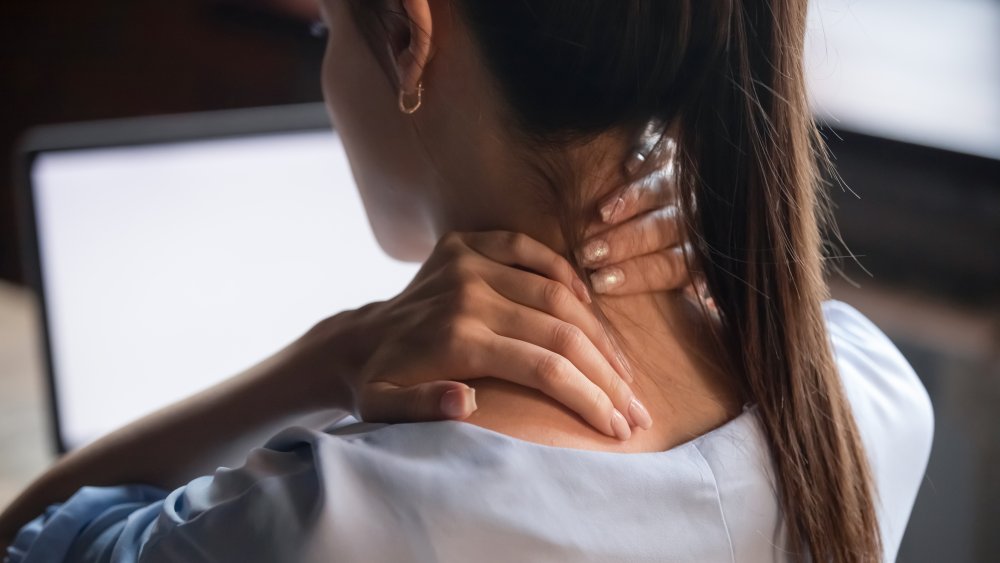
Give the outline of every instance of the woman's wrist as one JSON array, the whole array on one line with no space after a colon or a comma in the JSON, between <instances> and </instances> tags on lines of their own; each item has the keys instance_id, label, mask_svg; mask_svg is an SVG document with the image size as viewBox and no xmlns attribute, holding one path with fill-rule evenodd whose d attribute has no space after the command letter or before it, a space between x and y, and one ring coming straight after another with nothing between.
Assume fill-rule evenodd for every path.
<instances>
[{"instance_id":1,"label":"woman's wrist","mask_svg":"<svg viewBox=\"0 0 1000 563\"><path fill-rule=\"evenodd\" d=\"M295 385L300 393L301 403L306 410L338 409L355 413L354 381L373 353L373 311L380 303L372 303L358 309L345 311L319 321L293 344L290 351L291 369L280 370L284 372L292 371L297 381Z\"/></svg>"}]
</instances>

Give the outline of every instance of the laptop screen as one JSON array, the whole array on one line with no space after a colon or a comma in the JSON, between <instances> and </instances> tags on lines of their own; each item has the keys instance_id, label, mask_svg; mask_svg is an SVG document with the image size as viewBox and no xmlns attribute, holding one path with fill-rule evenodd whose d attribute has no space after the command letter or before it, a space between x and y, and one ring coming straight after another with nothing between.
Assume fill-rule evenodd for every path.
<instances>
[{"instance_id":1,"label":"laptop screen","mask_svg":"<svg viewBox=\"0 0 1000 563\"><path fill-rule=\"evenodd\" d=\"M383 254L372 235L340 142L332 131L306 131L243 135L236 137L37 152L30 171L59 440L65 449L74 449L138 417L244 370L285 346L318 321L337 312L394 296L411 280L419 265L398 262Z\"/></svg>"}]
</instances>

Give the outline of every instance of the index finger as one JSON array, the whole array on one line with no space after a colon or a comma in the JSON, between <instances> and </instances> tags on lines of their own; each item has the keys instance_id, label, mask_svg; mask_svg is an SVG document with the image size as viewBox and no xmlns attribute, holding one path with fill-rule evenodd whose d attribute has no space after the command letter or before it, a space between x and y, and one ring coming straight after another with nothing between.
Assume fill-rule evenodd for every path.
<instances>
[{"instance_id":1,"label":"index finger","mask_svg":"<svg viewBox=\"0 0 1000 563\"><path fill-rule=\"evenodd\" d=\"M635 218L616 225L604 232L585 241L577 251L578 258L583 266L590 269L616 263L681 244L683 235L680 214L676 207L668 206L648 212Z\"/></svg>"},{"instance_id":2,"label":"index finger","mask_svg":"<svg viewBox=\"0 0 1000 563\"><path fill-rule=\"evenodd\" d=\"M589 291L568 260L544 244L522 233L507 231L465 233L466 245L484 256L496 262L510 266L516 266L527 269L561 283L572 290L580 299L588 304L592 302Z\"/></svg>"},{"instance_id":3,"label":"index finger","mask_svg":"<svg viewBox=\"0 0 1000 563\"><path fill-rule=\"evenodd\" d=\"M593 234L592 231L621 223L648 211L672 204L676 199L676 178L674 165L670 163L613 193L598 204L601 223L593 226L588 231L588 235Z\"/></svg>"}]
</instances>

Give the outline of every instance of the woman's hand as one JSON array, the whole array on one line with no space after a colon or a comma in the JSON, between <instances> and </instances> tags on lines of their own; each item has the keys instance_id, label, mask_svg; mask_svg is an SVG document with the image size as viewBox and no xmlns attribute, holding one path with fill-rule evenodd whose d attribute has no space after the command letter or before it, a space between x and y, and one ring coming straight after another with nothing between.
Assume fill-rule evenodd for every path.
<instances>
[{"instance_id":1,"label":"woman's hand","mask_svg":"<svg viewBox=\"0 0 1000 563\"><path fill-rule=\"evenodd\" d=\"M476 408L473 390L459 381L491 376L538 389L574 411L603 433L626 440L631 434L630 424L648 428L652 421L622 377L628 372L595 316L586 305L589 300L586 288L567 260L543 244L523 234L499 231L476 233L451 233L442 238L411 284L398 297L358 309L346 321L338 315L326 321L335 326L350 326L356 333L352 344L362 362L344 383L353 393L353 411L366 421L411 421L466 417Z\"/></svg>"},{"instance_id":2,"label":"woman's hand","mask_svg":"<svg viewBox=\"0 0 1000 563\"><path fill-rule=\"evenodd\" d=\"M690 284L684 253L681 219L676 202L675 168L673 164L675 144L667 140L643 157L640 151L628 167L627 174L631 178L651 168L650 172L611 194L600 203L595 223L588 228L587 237L576 252L580 263L591 271L590 278L595 291L600 294L623 295L682 289Z\"/></svg>"}]
</instances>

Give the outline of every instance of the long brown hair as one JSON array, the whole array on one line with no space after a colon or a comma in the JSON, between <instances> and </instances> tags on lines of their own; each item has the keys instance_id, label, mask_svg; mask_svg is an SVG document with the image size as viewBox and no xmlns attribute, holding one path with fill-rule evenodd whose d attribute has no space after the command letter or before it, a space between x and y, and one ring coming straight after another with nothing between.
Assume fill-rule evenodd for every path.
<instances>
[{"instance_id":1,"label":"long brown hair","mask_svg":"<svg viewBox=\"0 0 1000 563\"><path fill-rule=\"evenodd\" d=\"M840 562L879 561L882 552L870 470L829 346L821 306L827 292L823 276L821 230L825 217L818 162L824 162L824 149L809 112L802 71L807 0L451 0L468 25L522 133L538 146L553 146L592 137L614 128L639 131L652 121L676 128L681 204L692 249L690 266L701 271L720 314L715 336L729 366L743 377L748 398L755 404L775 465L788 549L795 558ZM385 2L358 0L350 4L369 32ZM582 224L563 225L578 237Z\"/></svg>"}]
</instances>

